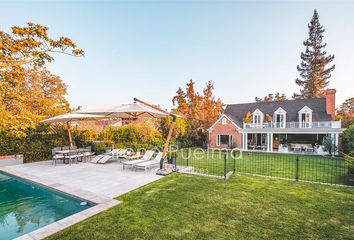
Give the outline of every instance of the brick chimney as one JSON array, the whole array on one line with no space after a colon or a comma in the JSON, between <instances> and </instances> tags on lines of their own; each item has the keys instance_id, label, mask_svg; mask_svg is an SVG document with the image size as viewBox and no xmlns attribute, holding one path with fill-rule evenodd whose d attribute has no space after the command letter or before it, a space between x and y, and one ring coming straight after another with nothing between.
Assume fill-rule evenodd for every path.
<instances>
[{"instance_id":1,"label":"brick chimney","mask_svg":"<svg viewBox=\"0 0 354 240\"><path fill-rule=\"evenodd\" d=\"M336 90L334 89L327 89L326 92L326 110L327 114L331 115L333 121L334 119L335 121L335 98Z\"/></svg>"}]
</instances>

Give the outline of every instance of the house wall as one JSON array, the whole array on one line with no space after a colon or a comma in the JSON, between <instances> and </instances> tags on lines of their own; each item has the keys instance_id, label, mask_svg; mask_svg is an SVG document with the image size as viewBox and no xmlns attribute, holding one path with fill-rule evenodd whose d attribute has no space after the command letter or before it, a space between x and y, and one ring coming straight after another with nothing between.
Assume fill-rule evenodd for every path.
<instances>
[{"instance_id":1,"label":"house wall","mask_svg":"<svg viewBox=\"0 0 354 240\"><path fill-rule=\"evenodd\" d=\"M226 124L222 124L222 118L220 118L209 132L208 136L209 144L208 148L219 149L225 149L225 146L217 146L217 136L220 135L231 135L233 136L234 144L235 142L237 148L242 148L242 136L243 135L238 132L236 127L230 120L226 118Z\"/></svg>"}]
</instances>

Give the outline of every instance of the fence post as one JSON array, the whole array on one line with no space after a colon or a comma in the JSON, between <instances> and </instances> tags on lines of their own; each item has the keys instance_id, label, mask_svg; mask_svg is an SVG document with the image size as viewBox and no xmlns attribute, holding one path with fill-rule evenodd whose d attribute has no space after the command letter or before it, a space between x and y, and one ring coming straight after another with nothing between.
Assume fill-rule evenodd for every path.
<instances>
[{"instance_id":1,"label":"fence post","mask_svg":"<svg viewBox=\"0 0 354 240\"><path fill-rule=\"evenodd\" d=\"M176 153L174 160L174 169L176 173L177 171L177 162L178 154ZM183 148L181 151L183 152ZM178 151L178 150L177 149L177 151ZM183 154L183 153L182 152L182 154Z\"/></svg>"},{"instance_id":2,"label":"fence post","mask_svg":"<svg viewBox=\"0 0 354 240\"><path fill-rule=\"evenodd\" d=\"M236 170L236 157L232 155L232 151L231 154L232 159L233 157L233 171L235 174Z\"/></svg>"},{"instance_id":3,"label":"fence post","mask_svg":"<svg viewBox=\"0 0 354 240\"><path fill-rule=\"evenodd\" d=\"M190 148L187 148L187 153L186 157L187 157L186 161L186 165L189 166L189 154Z\"/></svg>"},{"instance_id":4,"label":"fence post","mask_svg":"<svg viewBox=\"0 0 354 240\"><path fill-rule=\"evenodd\" d=\"M224 155L224 176L226 180L226 173L227 175L226 168L226 161L227 157L226 156L226 152Z\"/></svg>"},{"instance_id":5,"label":"fence post","mask_svg":"<svg viewBox=\"0 0 354 240\"><path fill-rule=\"evenodd\" d=\"M299 179L299 158L300 157L296 156L295 163L295 180L298 181Z\"/></svg>"}]
</instances>

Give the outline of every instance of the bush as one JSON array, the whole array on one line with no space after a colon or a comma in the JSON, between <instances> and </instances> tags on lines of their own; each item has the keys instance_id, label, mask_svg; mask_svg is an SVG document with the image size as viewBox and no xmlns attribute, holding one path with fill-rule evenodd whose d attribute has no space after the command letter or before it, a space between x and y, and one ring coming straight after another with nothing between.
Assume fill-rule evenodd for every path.
<instances>
[{"instance_id":1,"label":"bush","mask_svg":"<svg viewBox=\"0 0 354 240\"><path fill-rule=\"evenodd\" d=\"M152 121L139 122L139 123L126 126L119 127L118 129L114 128L108 128L103 131L99 134L99 139L108 144L114 144L115 148L130 148L135 150L140 149L150 149L155 147L162 148L165 142L159 131L155 127Z\"/></svg>"},{"instance_id":2,"label":"bush","mask_svg":"<svg viewBox=\"0 0 354 240\"><path fill-rule=\"evenodd\" d=\"M335 146L333 138L330 136L328 135L324 137L322 141L322 145L324 146L325 151L328 151L330 155L331 154L337 150L337 146Z\"/></svg>"},{"instance_id":3,"label":"bush","mask_svg":"<svg viewBox=\"0 0 354 240\"><path fill-rule=\"evenodd\" d=\"M0 156L5 155L12 155L21 153L20 150L21 145L24 140L24 138L19 136L15 136L15 135L8 131L1 131L0 134Z\"/></svg>"},{"instance_id":4,"label":"bush","mask_svg":"<svg viewBox=\"0 0 354 240\"><path fill-rule=\"evenodd\" d=\"M103 153L108 149L109 149L105 143L100 141L96 142L94 142L93 145L93 151L98 155Z\"/></svg>"},{"instance_id":5,"label":"bush","mask_svg":"<svg viewBox=\"0 0 354 240\"><path fill-rule=\"evenodd\" d=\"M28 128L26 131L26 136L20 150L23 152L24 163L30 162L41 161L52 159L51 149L55 147L60 146L67 145L68 140L67 135L66 129L62 127L51 128L47 125L41 124L34 128Z\"/></svg>"},{"instance_id":6,"label":"bush","mask_svg":"<svg viewBox=\"0 0 354 240\"><path fill-rule=\"evenodd\" d=\"M86 147L92 145L95 140L97 139L98 135L94 130L76 130L72 133L74 145L80 148Z\"/></svg>"},{"instance_id":7,"label":"bush","mask_svg":"<svg viewBox=\"0 0 354 240\"><path fill-rule=\"evenodd\" d=\"M354 124L352 124L345 130L343 134L344 150L345 153L349 153L354 152Z\"/></svg>"}]
</instances>

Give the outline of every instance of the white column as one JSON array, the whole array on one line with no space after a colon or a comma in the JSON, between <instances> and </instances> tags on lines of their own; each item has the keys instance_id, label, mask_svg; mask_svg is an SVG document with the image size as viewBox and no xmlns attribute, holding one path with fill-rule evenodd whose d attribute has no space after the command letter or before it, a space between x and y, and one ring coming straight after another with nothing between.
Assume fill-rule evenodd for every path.
<instances>
[{"instance_id":1,"label":"white column","mask_svg":"<svg viewBox=\"0 0 354 240\"><path fill-rule=\"evenodd\" d=\"M248 133L245 133L245 149L247 152L248 148Z\"/></svg>"},{"instance_id":2,"label":"white column","mask_svg":"<svg viewBox=\"0 0 354 240\"><path fill-rule=\"evenodd\" d=\"M246 134L242 133L242 150L245 150L245 144L244 139L245 139L244 135Z\"/></svg>"},{"instance_id":3,"label":"white column","mask_svg":"<svg viewBox=\"0 0 354 240\"><path fill-rule=\"evenodd\" d=\"M273 152L273 133L270 133L270 152Z\"/></svg>"},{"instance_id":4,"label":"white column","mask_svg":"<svg viewBox=\"0 0 354 240\"><path fill-rule=\"evenodd\" d=\"M335 153L338 154L339 150L339 134L337 133L333 135L335 135L335 145L337 149L336 149Z\"/></svg>"},{"instance_id":5,"label":"white column","mask_svg":"<svg viewBox=\"0 0 354 240\"><path fill-rule=\"evenodd\" d=\"M271 134L267 133L267 152L271 151L270 150L270 141L271 143L270 139L270 135Z\"/></svg>"}]
</instances>

